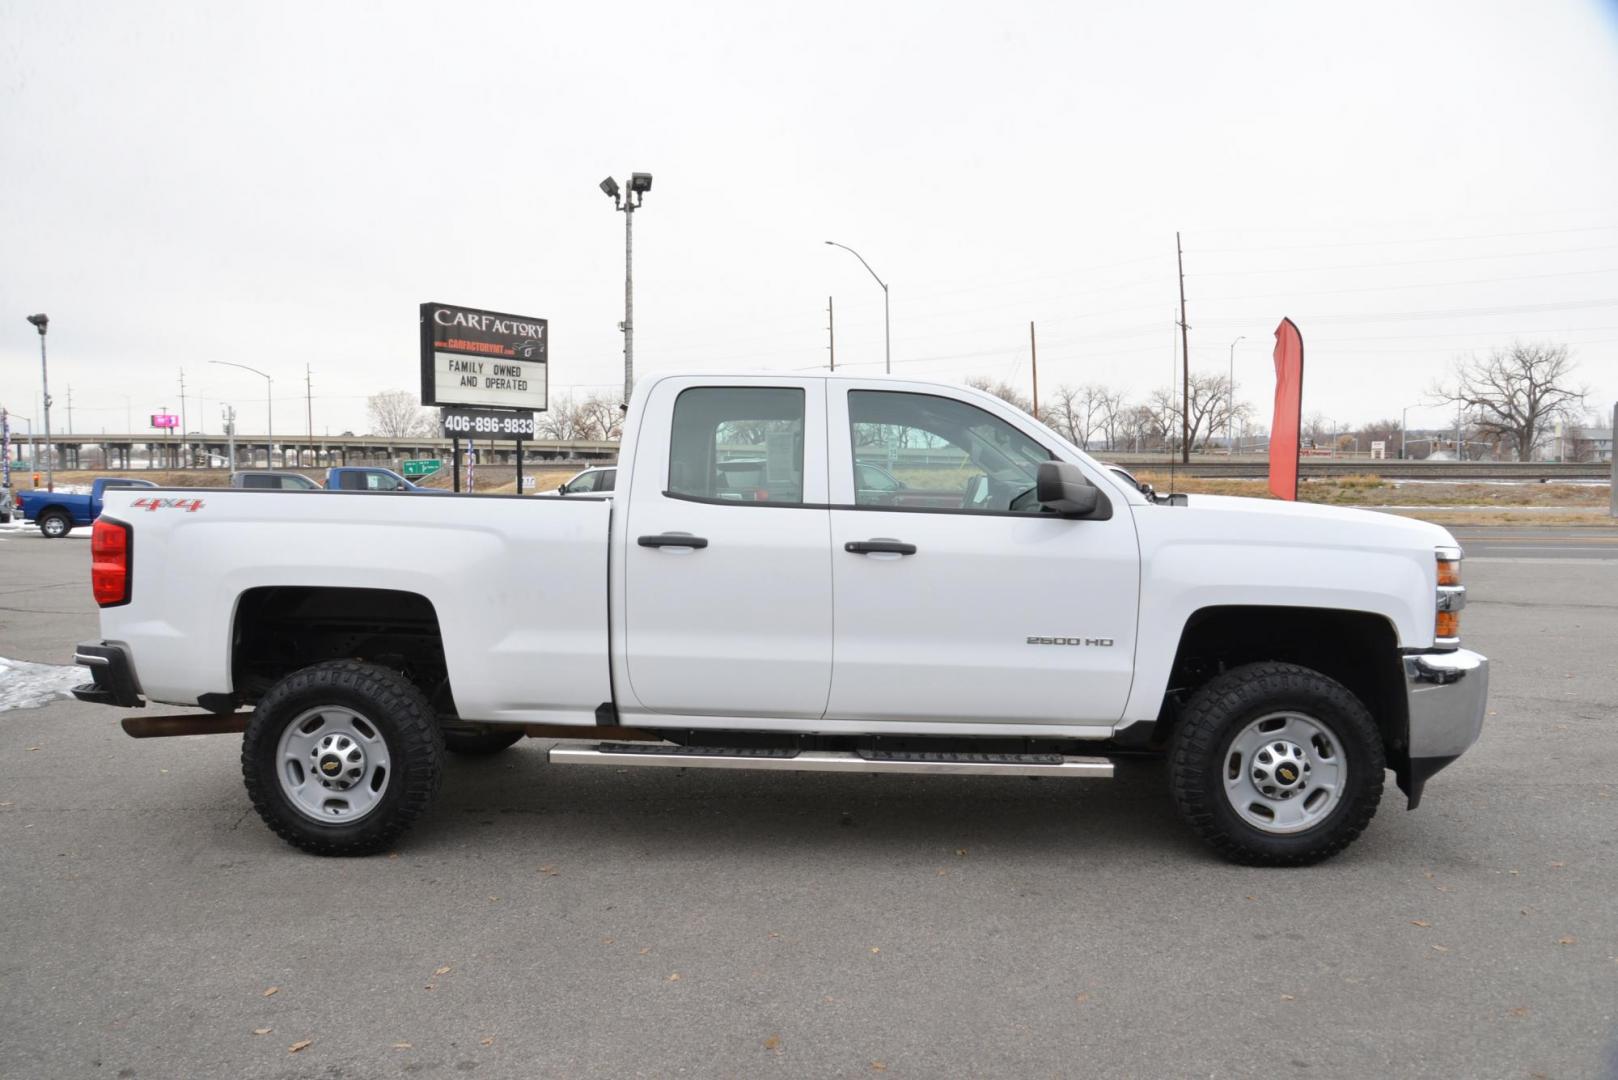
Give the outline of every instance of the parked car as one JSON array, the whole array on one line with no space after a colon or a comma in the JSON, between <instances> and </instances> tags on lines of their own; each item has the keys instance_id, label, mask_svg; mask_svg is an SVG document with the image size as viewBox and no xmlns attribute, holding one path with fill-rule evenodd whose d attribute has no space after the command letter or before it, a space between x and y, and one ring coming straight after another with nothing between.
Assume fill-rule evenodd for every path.
<instances>
[{"instance_id":1,"label":"parked car","mask_svg":"<svg viewBox=\"0 0 1618 1080\"><path fill-rule=\"evenodd\" d=\"M592 467L581 471L557 488L555 494L561 496L584 494L607 494L613 491L616 481L616 467Z\"/></svg>"},{"instance_id":2,"label":"parked car","mask_svg":"<svg viewBox=\"0 0 1618 1080\"><path fill-rule=\"evenodd\" d=\"M17 493L16 510L24 520L33 520L46 538L63 538L70 534L73 528L91 526L103 511L103 494L110 490L129 488L151 489L157 486L153 481L120 477L104 477L93 480L90 494L72 494L61 491L34 490Z\"/></svg>"},{"instance_id":3,"label":"parked car","mask_svg":"<svg viewBox=\"0 0 1618 1080\"><path fill-rule=\"evenodd\" d=\"M409 493L439 495L447 495L452 493L441 489L420 486L386 468L338 466L328 469L324 487L331 490Z\"/></svg>"},{"instance_id":4,"label":"parked car","mask_svg":"<svg viewBox=\"0 0 1618 1080\"><path fill-rule=\"evenodd\" d=\"M94 680L73 691L82 700L134 708L150 702L202 708L213 714L124 720L134 736L241 731L245 786L260 817L290 844L325 855L385 851L427 809L444 773L444 752L497 753L528 734L563 740L546 752L559 765L1109 778L1117 753L1164 753L1172 801L1189 828L1230 860L1259 865L1307 865L1344 849L1373 818L1390 768L1414 809L1429 779L1475 742L1485 714L1489 661L1461 647L1461 551L1445 528L1416 520L1330 506L1199 495L1153 499L1016 408L970 387L809 375L705 377L654 374L636 386L613 495L480 499L476 514L440 502L213 492L193 511L115 491L95 531L91 574L102 636L76 650ZM936 507L886 504L855 456L937 446L956 477Z\"/></svg>"},{"instance_id":5,"label":"parked car","mask_svg":"<svg viewBox=\"0 0 1618 1080\"><path fill-rule=\"evenodd\" d=\"M321 485L303 474L289 471L263 470L245 470L232 473L229 485L234 488L286 490L298 491L319 490Z\"/></svg>"}]
</instances>

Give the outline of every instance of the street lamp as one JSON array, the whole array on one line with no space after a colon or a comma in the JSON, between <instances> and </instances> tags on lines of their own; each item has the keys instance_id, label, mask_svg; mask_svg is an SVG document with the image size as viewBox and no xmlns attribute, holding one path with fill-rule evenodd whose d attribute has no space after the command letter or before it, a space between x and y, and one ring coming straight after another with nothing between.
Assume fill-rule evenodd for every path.
<instances>
[{"instance_id":1,"label":"street lamp","mask_svg":"<svg viewBox=\"0 0 1618 1080\"><path fill-rule=\"evenodd\" d=\"M847 250L857 258L881 287L884 293L885 372L891 375L891 338L889 316L889 287L876 273L857 251L846 245L834 241L826 240L826 244Z\"/></svg>"},{"instance_id":2,"label":"street lamp","mask_svg":"<svg viewBox=\"0 0 1618 1080\"><path fill-rule=\"evenodd\" d=\"M44 423L44 445L46 461L47 491L54 491L53 472L53 459L50 426L50 410L51 400L48 389L48 370L45 339L49 322L49 315L42 313L27 316L27 321L36 327L40 338L41 356Z\"/></svg>"},{"instance_id":3,"label":"street lamp","mask_svg":"<svg viewBox=\"0 0 1618 1080\"><path fill-rule=\"evenodd\" d=\"M1400 442L1399 456L1401 461L1407 459L1406 447L1407 437L1406 433L1407 431L1406 421L1408 410L1413 407L1420 408L1425 406L1421 403L1414 405L1408 405L1403 407L1401 411Z\"/></svg>"},{"instance_id":4,"label":"street lamp","mask_svg":"<svg viewBox=\"0 0 1618 1080\"><path fill-rule=\"evenodd\" d=\"M266 469L273 467L272 459L273 455L273 407L271 391L273 381L268 374L246 365L226 361L210 360L209 363L218 365L235 367L248 371L266 379L267 429L266 433L267 443ZM235 464L233 457L232 464L233 469Z\"/></svg>"},{"instance_id":5,"label":"street lamp","mask_svg":"<svg viewBox=\"0 0 1618 1080\"><path fill-rule=\"evenodd\" d=\"M1228 394L1230 399L1229 406L1229 414L1227 419L1228 437L1230 453L1233 457L1235 447L1234 438L1234 349L1236 344L1245 339L1245 335L1237 337L1230 345Z\"/></svg>"},{"instance_id":6,"label":"street lamp","mask_svg":"<svg viewBox=\"0 0 1618 1080\"><path fill-rule=\"evenodd\" d=\"M602 181L599 186L603 193L614 201L616 209L625 213L626 237L625 314L619 328L624 333L624 355L625 365L623 402L626 407L631 395L633 384L633 335L632 232L633 212L640 208L645 193L651 190L653 175L645 172L633 172L628 180L628 193L622 191L617 181L610 176Z\"/></svg>"}]
</instances>

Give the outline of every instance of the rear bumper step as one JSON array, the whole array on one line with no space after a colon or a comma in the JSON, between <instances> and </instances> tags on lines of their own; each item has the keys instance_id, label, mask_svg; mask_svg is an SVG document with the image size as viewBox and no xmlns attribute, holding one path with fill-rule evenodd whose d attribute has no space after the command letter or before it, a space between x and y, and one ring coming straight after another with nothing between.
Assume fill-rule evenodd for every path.
<instances>
[{"instance_id":1,"label":"rear bumper step","mask_svg":"<svg viewBox=\"0 0 1618 1080\"><path fill-rule=\"evenodd\" d=\"M827 772L1028 776L1051 776L1104 779L1114 775L1110 759L1049 754L999 754L873 751L850 752L737 749L604 743L594 747L554 746L549 751L549 761L561 764Z\"/></svg>"}]
</instances>

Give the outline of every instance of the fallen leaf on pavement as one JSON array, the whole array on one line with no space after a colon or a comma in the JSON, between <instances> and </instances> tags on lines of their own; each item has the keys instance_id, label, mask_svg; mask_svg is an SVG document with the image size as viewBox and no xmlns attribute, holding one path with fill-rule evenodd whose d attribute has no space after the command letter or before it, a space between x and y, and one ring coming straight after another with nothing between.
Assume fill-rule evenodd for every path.
<instances>
[{"instance_id":1,"label":"fallen leaf on pavement","mask_svg":"<svg viewBox=\"0 0 1618 1080\"><path fill-rule=\"evenodd\" d=\"M1295 996L1287 994L1280 995L1280 1000L1285 1001L1292 1001L1296 1000Z\"/></svg>"},{"instance_id":2,"label":"fallen leaf on pavement","mask_svg":"<svg viewBox=\"0 0 1618 1080\"><path fill-rule=\"evenodd\" d=\"M267 998L274 995L279 992L279 986L271 986L261 993L263 997Z\"/></svg>"},{"instance_id":3,"label":"fallen leaf on pavement","mask_svg":"<svg viewBox=\"0 0 1618 1080\"><path fill-rule=\"evenodd\" d=\"M873 955L877 954L881 951L879 947L871 947L869 951Z\"/></svg>"},{"instance_id":4,"label":"fallen leaf on pavement","mask_svg":"<svg viewBox=\"0 0 1618 1080\"><path fill-rule=\"evenodd\" d=\"M667 981L673 982L681 980L681 976L679 972L674 972L668 977Z\"/></svg>"},{"instance_id":5,"label":"fallen leaf on pavement","mask_svg":"<svg viewBox=\"0 0 1618 1080\"><path fill-rule=\"evenodd\" d=\"M870 1067L873 1072L885 1072L887 1069L886 1063L879 1060L877 1061L872 1061Z\"/></svg>"},{"instance_id":6,"label":"fallen leaf on pavement","mask_svg":"<svg viewBox=\"0 0 1618 1080\"><path fill-rule=\"evenodd\" d=\"M298 1053L312 1045L313 1039L306 1039L293 1043L288 1049L288 1053Z\"/></svg>"},{"instance_id":7,"label":"fallen leaf on pavement","mask_svg":"<svg viewBox=\"0 0 1618 1080\"><path fill-rule=\"evenodd\" d=\"M1529 1007L1517 1007L1510 1010L1509 1015L1519 1018L1525 1017L1529 1015L1530 1011Z\"/></svg>"},{"instance_id":8,"label":"fallen leaf on pavement","mask_svg":"<svg viewBox=\"0 0 1618 1080\"><path fill-rule=\"evenodd\" d=\"M1433 950L1441 953L1449 951L1448 946L1438 945L1437 944L1430 946Z\"/></svg>"},{"instance_id":9,"label":"fallen leaf on pavement","mask_svg":"<svg viewBox=\"0 0 1618 1080\"><path fill-rule=\"evenodd\" d=\"M397 1042L391 1045L393 1049L413 1049L412 1044L408 1042Z\"/></svg>"},{"instance_id":10,"label":"fallen leaf on pavement","mask_svg":"<svg viewBox=\"0 0 1618 1080\"><path fill-rule=\"evenodd\" d=\"M653 950L649 947L644 947L639 950L639 955L645 956L649 954Z\"/></svg>"},{"instance_id":11,"label":"fallen leaf on pavement","mask_svg":"<svg viewBox=\"0 0 1618 1080\"><path fill-rule=\"evenodd\" d=\"M603 938L601 943L604 945L610 945L614 943L614 939L610 937Z\"/></svg>"},{"instance_id":12,"label":"fallen leaf on pavement","mask_svg":"<svg viewBox=\"0 0 1618 1080\"><path fill-rule=\"evenodd\" d=\"M554 876L559 873L558 869L552 864L540 865L538 869L539 872L548 876Z\"/></svg>"},{"instance_id":13,"label":"fallen leaf on pavement","mask_svg":"<svg viewBox=\"0 0 1618 1080\"><path fill-rule=\"evenodd\" d=\"M763 1040L763 1047L767 1050L778 1053L780 1052L781 1041L779 1035L772 1035Z\"/></svg>"},{"instance_id":14,"label":"fallen leaf on pavement","mask_svg":"<svg viewBox=\"0 0 1618 1080\"><path fill-rule=\"evenodd\" d=\"M491 1037L487 1037L480 1040L480 1044L485 1047L492 1046L495 1040L492 1036Z\"/></svg>"},{"instance_id":15,"label":"fallen leaf on pavement","mask_svg":"<svg viewBox=\"0 0 1618 1080\"><path fill-rule=\"evenodd\" d=\"M1564 935L1558 939L1558 944L1563 945L1571 945L1576 943L1577 939L1571 935Z\"/></svg>"},{"instance_id":16,"label":"fallen leaf on pavement","mask_svg":"<svg viewBox=\"0 0 1618 1080\"><path fill-rule=\"evenodd\" d=\"M966 856L968 852L966 848L959 848L955 850L956 856L961 857Z\"/></svg>"},{"instance_id":17,"label":"fallen leaf on pavement","mask_svg":"<svg viewBox=\"0 0 1618 1080\"><path fill-rule=\"evenodd\" d=\"M1565 867L1565 862L1559 861L1553 861L1549 863L1550 868L1560 869Z\"/></svg>"},{"instance_id":18,"label":"fallen leaf on pavement","mask_svg":"<svg viewBox=\"0 0 1618 1080\"><path fill-rule=\"evenodd\" d=\"M1426 920L1410 920L1411 925L1423 928L1430 927L1430 922Z\"/></svg>"},{"instance_id":19,"label":"fallen leaf on pavement","mask_svg":"<svg viewBox=\"0 0 1618 1080\"><path fill-rule=\"evenodd\" d=\"M441 976L447 974L451 971L451 966L446 965L436 969L433 974L436 976Z\"/></svg>"},{"instance_id":20,"label":"fallen leaf on pavement","mask_svg":"<svg viewBox=\"0 0 1618 1080\"><path fill-rule=\"evenodd\" d=\"M253 1034L257 1036L267 1035L273 1032L273 1028L267 1027L253 1029Z\"/></svg>"},{"instance_id":21,"label":"fallen leaf on pavement","mask_svg":"<svg viewBox=\"0 0 1618 1080\"><path fill-rule=\"evenodd\" d=\"M1086 991L1078 993L1075 997L1075 1004L1086 1004L1090 999L1090 994Z\"/></svg>"}]
</instances>

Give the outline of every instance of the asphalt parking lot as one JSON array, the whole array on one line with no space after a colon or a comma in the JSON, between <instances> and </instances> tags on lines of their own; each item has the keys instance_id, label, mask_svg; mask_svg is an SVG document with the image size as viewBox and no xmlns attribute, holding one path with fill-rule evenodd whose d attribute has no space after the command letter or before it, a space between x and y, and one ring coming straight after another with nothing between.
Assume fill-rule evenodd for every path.
<instances>
[{"instance_id":1,"label":"asphalt parking lot","mask_svg":"<svg viewBox=\"0 0 1618 1080\"><path fill-rule=\"evenodd\" d=\"M1391 782L1379 817L1347 854L1311 870L1252 870L1217 862L1177 822L1155 763L1127 763L1113 782L571 769L548 765L532 740L495 759L452 761L438 809L389 856L336 862L298 854L261 827L241 787L235 736L131 741L115 725L121 713L65 700L0 716L0 1077L764 1076L1290 1076L1581 1077L1611 1073L1618 1026L1618 547L1601 556L1517 558L1471 550L1465 642L1494 659L1491 713L1480 745L1430 783L1422 810L1407 814ZM0 533L0 657L63 665L96 628L83 539L48 542L31 533Z\"/></svg>"}]
</instances>

